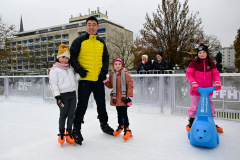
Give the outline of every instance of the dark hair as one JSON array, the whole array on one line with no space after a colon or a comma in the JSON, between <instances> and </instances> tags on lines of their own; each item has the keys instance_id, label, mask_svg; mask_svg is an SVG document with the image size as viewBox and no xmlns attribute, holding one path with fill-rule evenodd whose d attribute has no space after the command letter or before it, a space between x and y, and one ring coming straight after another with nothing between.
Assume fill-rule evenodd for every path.
<instances>
[{"instance_id":1,"label":"dark hair","mask_svg":"<svg viewBox=\"0 0 240 160\"><path fill-rule=\"evenodd\" d=\"M211 63L209 59L212 59L208 56L208 54L206 58L208 59L208 65L211 65ZM197 59L196 62L199 63L200 61L200 59L197 55Z\"/></svg>"},{"instance_id":2,"label":"dark hair","mask_svg":"<svg viewBox=\"0 0 240 160\"><path fill-rule=\"evenodd\" d=\"M92 16L91 16L87 18L86 23L86 25L89 20L93 20L97 22L98 25L98 21L96 17Z\"/></svg>"},{"instance_id":3,"label":"dark hair","mask_svg":"<svg viewBox=\"0 0 240 160\"><path fill-rule=\"evenodd\" d=\"M60 63L58 58L56 58L55 62L59 62ZM69 58L68 64L70 64L70 60Z\"/></svg>"},{"instance_id":4,"label":"dark hair","mask_svg":"<svg viewBox=\"0 0 240 160\"><path fill-rule=\"evenodd\" d=\"M162 51L158 51L160 52L156 53L156 55L161 55L159 56L163 57L163 52Z\"/></svg>"}]
</instances>

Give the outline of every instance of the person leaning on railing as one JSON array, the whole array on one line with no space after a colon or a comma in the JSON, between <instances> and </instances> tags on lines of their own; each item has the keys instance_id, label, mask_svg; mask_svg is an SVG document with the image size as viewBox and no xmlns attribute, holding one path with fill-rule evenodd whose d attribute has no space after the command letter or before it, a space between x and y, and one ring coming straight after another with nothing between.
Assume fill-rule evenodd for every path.
<instances>
[{"instance_id":1,"label":"person leaning on railing","mask_svg":"<svg viewBox=\"0 0 240 160\"><path fill-rule=\"evenodd\" d=\"M151 70L151 63L152 62L148 61L148 56L146 55L142 55L142 60L137 69L138 74L140 71L140 73L144 73L146 71Z\"/></svg>"},{"instance_id":2,"label":"person leaning on railing","mask_svg":"<svg viewBox=\"0 0 240 160\"><path fill-rule=\"evenodd\" d=\"M164 59L163 58L163 52L159 51L161 52L156 53L156 60L153 61L152 68L154 70L158 70L162 71L168 69L168 64L166 60Z\"/></svg>"}]
</instances>

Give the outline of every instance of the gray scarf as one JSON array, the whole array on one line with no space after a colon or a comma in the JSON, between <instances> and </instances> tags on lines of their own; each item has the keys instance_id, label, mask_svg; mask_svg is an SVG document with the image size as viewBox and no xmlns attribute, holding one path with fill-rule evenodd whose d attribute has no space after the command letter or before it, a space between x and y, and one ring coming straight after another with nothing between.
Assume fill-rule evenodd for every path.
<instances>
[{"instance_id":1,"label":"gray scarf","mask_svg":"<svg viewBox=\"0 0 240 160\"><path fill-rule=\"evenodd\" d=\"M121 100L124 102L126 102L126 82L124 70L121 70ZM112 78L113 82L113 93L112 91L113 99L113 103L116 104L116 87L117 75L115 71L113 71L113 80Z\"/></svg>"}]
</instances>

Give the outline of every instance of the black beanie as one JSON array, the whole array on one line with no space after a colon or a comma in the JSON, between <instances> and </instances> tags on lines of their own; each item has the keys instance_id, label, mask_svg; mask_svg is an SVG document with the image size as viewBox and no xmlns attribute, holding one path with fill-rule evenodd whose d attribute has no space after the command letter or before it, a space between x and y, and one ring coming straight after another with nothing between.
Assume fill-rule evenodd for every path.
<instances>
[{"instance_id":1,"label":"black beanie","mask_svg":"<svg viewBox=\"0 0 240 160\"><path fill-rule=\"evenodd\" d=\"M156 53L156 55L161 55L159 56L163 57L163 52L162 51L158 51L160 52Z\"/></svg>"},{"instance_id":2,"label":"black beanie","mask_svg":"<svg viewBox=\"0 0 240 160\"><path fill-rule=\"evenodd\" d=\"M208 46L204 45L205 44L200 44L200 45L197 49L197 53L199 53L199 51L203 51L202 50L206 52L207 52L208 55Z\"/></svg>"}]
</instances>

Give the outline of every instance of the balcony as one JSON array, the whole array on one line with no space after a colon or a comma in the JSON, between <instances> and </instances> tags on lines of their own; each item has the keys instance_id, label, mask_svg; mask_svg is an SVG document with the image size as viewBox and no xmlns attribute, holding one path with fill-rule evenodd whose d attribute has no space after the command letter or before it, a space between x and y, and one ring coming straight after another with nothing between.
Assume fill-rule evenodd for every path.
<instances>
[{"instance_id":1,"label":"balcony","mask_svg":"<svg viewBox=\"0 0 240 160\"><path fill-rule=\"evenodd\" d=\"M55 58L53 57L49 58L48 59L49 62L54 62L55 60Z\"/></svg>"},{"instance_id":2,"label":"balcony","mask_svg":"<svg viewBox=\"0 0 240 160\"><path fill-rule=\"evenodd\" d=\"M17 70L22 70L22 66L17 66Z\"/></svg>"},{"instance_id":3,"label":"balcony","mask_svg":"<svg viewBox=\"0 0 240 160\"><path fill-rule=\"evenodd\" d=\"M42 64L41 69L46 69L47 68L46 64Z\"/></svg>"},{"instance_id":4,"label":"balcony","mask_svg":"<svg viewBox=\"0 0 240 160\"><path fill-rule=\"evenodd\" d=\"M16 45L16 42L11 42L11 45Z\"/></svg>"}]
</instances>

